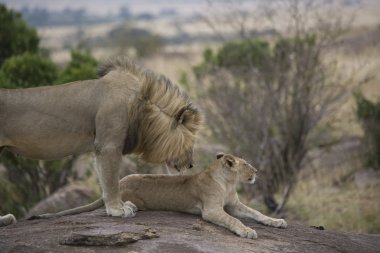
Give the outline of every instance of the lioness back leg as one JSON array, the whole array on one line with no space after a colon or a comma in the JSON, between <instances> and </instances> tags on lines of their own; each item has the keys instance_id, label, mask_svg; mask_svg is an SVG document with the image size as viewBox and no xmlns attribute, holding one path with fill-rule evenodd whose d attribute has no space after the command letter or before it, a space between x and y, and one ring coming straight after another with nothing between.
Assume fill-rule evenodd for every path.
<instances>
[{"instance_id":1,"label":"lioness back leg","mask_svg":"<svg viewBox=\"0 0 380 253\"><path fill-rule=\"evenodd\" d=\"M282 228L286 228L287 226L287 222L283 219L278 219L269 217L263 214L258 211L251 208L245 205L239 201L238 200L235 204L227 206L226 211L233 216L240 218L248 218L253 219L258 222L265 225L275 227Z\"/></svg>"},{"instance_id":2,"label":"lioness back leg","mask_svg":"<svg viewBox=\"0 0 380 253\"><path fill-rule=\"evenodd\" d=\"M224 211L222 207L215 207L215 206L211 208L207 208L207 207L202 210L202 218L205 220L226 228L240 236L240 237L254 239L252 238L257 238L257 233L252 229L246 226L239 220L231 216Z\"/></svg>"}]
</instances>

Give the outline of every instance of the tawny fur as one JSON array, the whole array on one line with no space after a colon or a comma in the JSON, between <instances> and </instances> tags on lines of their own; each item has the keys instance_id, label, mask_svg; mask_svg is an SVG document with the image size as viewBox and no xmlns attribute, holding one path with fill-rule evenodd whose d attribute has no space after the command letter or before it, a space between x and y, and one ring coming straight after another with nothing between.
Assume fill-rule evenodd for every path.
<instances>
[{"instance_id":1,"label":"tawny fur","mask_svg":"<svg viewBox=\"0 0 380 253\"><path fill-rule=\"evenodd\" d=\"M201 115L191 102L187 94L167 78L140 67L125 58L120 58L106 64L100 68L99 72L101 76L99 79L74 82L62 85L24 89L0 89L0 149L5 148L24 156L36 159L60 159L70 155L95 152L96 156L96 168L103 193L103 198L109 215L116 216L133 216L127 205L123 204L119 192L119 184L118 172L122 155L133 153L140 155L146 162L159 163L166 162L169 166L181 169L190 167L192 163L192 152L196 134L201 124Z\"/></svg>"},{"instance_id":2,"label":"tawny fur","mask_svg":"<svg viewBox=\"0 0 380 253\"><path fill-rule=\"evenodd\" d=\"M120 189L123 201L131 201L136 205L138 210L163 210L176 211L202 215L205 220L227 228L242 237L251 238L257 238L256 232L252 229L246 226L233 216L240 218L249 218L266 225L280 228L284 228L288 225L285 220L272 218L264 215L257 211L246 206L240 202L236 190L236 186L239 181L250 183L254 183L257 170L241 158L226 154L221 154L208 168L199 174L188 176L148 175L131 175L123 178L120 182ZM103 206L103 201L100 199L91 204L55 214L45 214L33 218L49 218L81 213L91 211ZM136 209L131 204L130 209Z\"/></svg>"}]
</instances>

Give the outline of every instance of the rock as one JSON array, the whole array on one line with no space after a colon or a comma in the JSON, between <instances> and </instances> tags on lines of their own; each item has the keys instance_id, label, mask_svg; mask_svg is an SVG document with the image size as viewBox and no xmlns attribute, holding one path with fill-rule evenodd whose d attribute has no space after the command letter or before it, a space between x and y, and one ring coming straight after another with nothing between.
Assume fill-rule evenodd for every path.
<instances>
[{"instance_id":1,"label":"rock","mask_svg":"<svg viewBox=\"0 0 380 253\"><path fill-rule=\"evenodd\" d=\"M157 238L158 236L155 230L148 228L144 229L144 231L141 231L141 227L135 226L129 226L126 228L124 227L118 231L115 231L115 228L105 228L101 229L97 228L96 229L86 230L82 232L74 232L62 240L60 244L66 245L89 246L120 246L124 245L144 239L148 239Z\"/></svg>"},{"instance_id":2,"label":"rock","mask_svg":"<svg viewBox=\"0 0 380 253\"><path fill-rule=\"evenodd\" d=\"M4 165L0 163L0 175L3 176L3 175L6 171L6 169Z\"/></svg>"},{"instance_id":3,"label":"rock","mask_svg":"<svg viewBox=\"0 0 380 253\"><path fill-rule=\"evenodd\" d=\"M54 213L60 211L65 210L84 205L89 203L95 199L95 193L89 189L85 186L75 183L64 186L47 198L43 200L38 203L27 213L26 217L28 217L39 214L48 213Z\"/></svg>"},{"instance_id":4,"label":"rock","mask_svg":"<svg viewBox=\"0 0 380 253\"><path fill-rule=\"evenodd\" d=\"M140 211L134 218L126 218L108 217L103 208L95 211L76 215L44 220L21 221L9 226L0 228L0 251L5 253L10 252L59 252L116 252L148 252L163 252L167 253L188 252L200 253L205 252L211 253L222 252L285 252L313 252L317 253L342 252L380 252L380 235L375 235L319 230L296 223L290 223L287 229L279 229L260 225L253 221L243 220L245 224L255 229L258 235L258 239L246 239L238 237L226 229L207 222L197 216L174 212L152 211ZM72 244L85 246L69 246ZM103 245L101 246L87 246L88 245Z\"/></svg>"}]
</instances>

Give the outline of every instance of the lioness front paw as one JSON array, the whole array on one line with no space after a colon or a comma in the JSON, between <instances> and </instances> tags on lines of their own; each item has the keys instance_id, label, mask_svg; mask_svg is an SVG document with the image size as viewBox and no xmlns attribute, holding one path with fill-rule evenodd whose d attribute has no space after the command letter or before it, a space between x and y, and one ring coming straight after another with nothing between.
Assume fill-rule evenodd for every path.
<instances>
[{"instance_id":1,"label":"lioness front paw","mask_svg":"<svg viewBox=\"0 0 380 253\"><path fill-rule=\"evenodd\" d=\"M124 203L120 203L119 205L113 206L115 205L110 205L106 206L106 211L109 216L124 217L133 217L136 215L137 209L137 208L132 202L128 201Z\"/></svg>"},{"instance_id":2,"label":"lioness front paw","mask_svg":"<svg viewBox=\"0 0 380 253\"><path fill-rule=\"evenodd\" d=\"M279 228L286 228L287 226L287 222L283 219L271 219L266 225Z\"/></svg>"},{"instance_id":3,"label":"lioness front paw","mask_svg":"<svg viewBox=\"0 0 380 253\"><path fill-rule=\"evenodd\" d=\"M243 227L245 228L238 229L236 232L240 237L245 238L252 239L256 239L258 237L256 231L248 227Z\"/></svg>"}]
</instances>

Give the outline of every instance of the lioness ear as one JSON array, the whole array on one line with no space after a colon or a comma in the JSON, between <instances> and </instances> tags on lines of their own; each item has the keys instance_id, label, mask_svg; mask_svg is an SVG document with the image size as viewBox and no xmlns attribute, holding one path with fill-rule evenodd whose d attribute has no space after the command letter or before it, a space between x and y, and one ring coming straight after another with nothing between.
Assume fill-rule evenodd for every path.
<instances>
[{"instance_id":1,"label":"lioness ear","mask_svg":"<svg viewBox=\"0 0 380 253\"><path fill-rule=\"evenodd\" d=\"M224 156L224 153L217 153L216 157L218 158L216 159L219 159Z\"/></svg>"},{"instance_id":2,"label":"lioness ear","mask_svg":"<svg viewBox=\"0 0 380 253\"><path fill-rule=\"evenodd\" d=\"M224 155L224 159L226 163L229 167L233 167L235 163L235 161L234 157L233 157L229 155Z\"/></svg>"},{"instance_id":3,"label":"lioness ear","mask_svg":"<svg viewBox=\"0 0 380 253\"><path fill-rule=\"evenodd\" d=\"M233 167L234 163L234 160L230 158L226 158L226 163L227 163L229 167Z\"/></svg>"}]
</instances>

